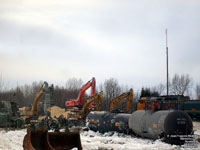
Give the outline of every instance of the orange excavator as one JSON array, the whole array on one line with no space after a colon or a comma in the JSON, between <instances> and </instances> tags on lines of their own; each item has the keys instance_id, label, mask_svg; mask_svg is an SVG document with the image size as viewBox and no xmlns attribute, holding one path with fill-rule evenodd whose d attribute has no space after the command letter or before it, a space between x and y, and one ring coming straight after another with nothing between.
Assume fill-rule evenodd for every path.
<instances>
[{"instance_id":1,"label":"orange excavator","mask_svg":"<svg viewBox=\"0 0 200 150\"><path fill-rule=\"evenodd\" d=\"M129 112L130 108L131 108L133 96L133 92L132 87L129 92L121 94L121 95L113 99L110 105L110 111L114 110L119 102L123 100L124 98L128 97L126 104L126 112Z\"/></svg>"},{"instance_id":2,"label":"orange excavator","mask_svg":"<svg viewBox=\"0 0 200 150\"><path fill-rule=\"evenodd\" d=\"M71 99L66 101L65 103L65 107L68 108L75 107L82 108L82 107L84 104L84 95L86 90L91 87L91 96L94 96L96 93L96 81L94 77L92 79L88 81L85 85L83 85L80 91L77 99ZM90 110L93 105L91 104L89 108L90 108Z\"/></svg>"}]
</instances>

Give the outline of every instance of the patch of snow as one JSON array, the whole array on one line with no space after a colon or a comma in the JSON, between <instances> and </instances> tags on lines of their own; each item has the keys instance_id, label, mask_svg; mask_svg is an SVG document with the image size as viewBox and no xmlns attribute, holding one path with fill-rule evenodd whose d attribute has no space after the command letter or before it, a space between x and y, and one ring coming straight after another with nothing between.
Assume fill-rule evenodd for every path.
<instances>
[{"instance_id":1,"label":"patch of snow","mask_svg":"<svg viewBox=\"0 0 200 150\"><path fill-rule=\"evenodd\" d=\"M200 145L198 142L197 147L198 148L189 148L186 146L180 146L172 145L165 143L160 140L156 140L154 141L149 139L145 139L133 137L129 135L126 135L115 132L110 132L103 134L89 130L90 131L83 131L80 133L83 150L198 150L200 149ZM22 129L24 130L14 130L6 131L4 130L0 131L0 150L23 150L23 140L26 133L26 129ZM200 133L200 130L198 130L194 133ZM76 148L72 149L76 150Z\"/></svg>"},{"instance_id":2,"label":"patch of snow","mask_svg":"<svg viewBox=\"0 0 200 150\"><path fill-rule=\"evenodd\" d=\"M24 130L12 130L8 131L4 130L0 131L0 150L23 150L22 144L23 146L23 140L26 133L26 129L22 129Z\"/></svg>"},{"instance_id":3,"label":"patch of snow","mask_svg":"<svg viewBox=\"0 0 200 150\"><path fill-rule=\"evenodd\" d=\"M87 132L82 132L81 135L81 139L82 145L84 150L146 150L144 149L153 150L173 150L178 147L177 146L168 144L163 142L159 140L154 141L147 139L137 138L127 135L120 134L115 132L114 134L110 133L110 132L103 134L102 134L98 132L89 131Z\"/></svg>"}]
</instances>

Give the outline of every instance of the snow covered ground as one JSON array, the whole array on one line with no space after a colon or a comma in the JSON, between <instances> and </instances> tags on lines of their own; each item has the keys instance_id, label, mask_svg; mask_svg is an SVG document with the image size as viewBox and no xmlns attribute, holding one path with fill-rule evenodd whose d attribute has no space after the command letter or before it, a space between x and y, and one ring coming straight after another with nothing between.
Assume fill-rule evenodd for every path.
<instances>
[{"instance_id":1,"label":"snow covered ground","mask_svg":"<svg viewBox=\"0 0 200 150\"><path fill-rule=\"evenodd\" d=\"M196 147L189 147L185 145L182 146L182 147L165 143L160 140L153 141L153 140L138 138L127 135L116 133L106 133L104 134L96 133L92 131L83 131L85 132L81 132L81 139L83 150L200 150L200 145L199 143L194 145ZM22 129L22 130L9 131L5 131L5 130L0 131L0 150L23 150L23 149L22 145L24 136L26 133L26 129ZM199 135L200 137L200 123L198 122L193 122L194 126L195 136Z\"/></svg>"}]
</instances>

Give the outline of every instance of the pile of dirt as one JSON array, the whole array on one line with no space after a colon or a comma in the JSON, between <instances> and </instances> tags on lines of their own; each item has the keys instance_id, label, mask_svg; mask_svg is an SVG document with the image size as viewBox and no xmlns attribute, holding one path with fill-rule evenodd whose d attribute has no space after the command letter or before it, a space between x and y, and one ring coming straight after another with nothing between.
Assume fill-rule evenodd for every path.
<instances>
[{"instance_id":1,"label":"pile of dirt","mask_svg":"<svg viewBox=\"0 0 200 150\"><path fill-rule=\"evenodd\" d=\"M62 115L67 118L68 116L68 112L65 112L65 109L63 109L57 106L53 106L53 107L48 108L48 110L51 114L51 117L56 117L54 116L59 117L61 115Z\"/></svg>"},{"instance_id":2,"label":"pile of dirt","mask_svg":"<svg viewBox=\"0 0 200 150\"><path fill-rule=\"evenodd\" d=\"M32 114L31 111L32 110L28 107L23 107L19 108L20 117L21 116L28 116Z\"/></svg>"}]
</instances>

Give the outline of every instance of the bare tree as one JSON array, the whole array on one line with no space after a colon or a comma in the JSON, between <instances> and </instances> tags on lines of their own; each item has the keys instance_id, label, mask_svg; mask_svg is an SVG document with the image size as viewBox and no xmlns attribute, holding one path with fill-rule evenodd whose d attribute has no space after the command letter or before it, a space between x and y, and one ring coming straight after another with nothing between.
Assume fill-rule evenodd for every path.
<instances>
[{"instance_id":1,"label":"bare tree","mask_svg":"<svg viewBox=\"0 0 200 150\"><path fill-rule=\"evenodd\" d=\"M121 88L119 84L118 85L118 80L113 78L109 78L111 79L106 79L103 85L102 83L100 86L100 91L103 91L104 93L103 106L104 110L109 110L109 106L111 102L112 99L120 95L121 91Z\"/></svg>"},{"instance_id":2,"label":"bare tree","mask_svg":"<svg viewBox=\"0 0 200 150\"><path fill-rule=\"evenodd\" d=\"M197 84L195 88L196 97L199 101L200 99L200 84Z\"/></svg>"},{"instance_id":3,"label":"bare tree","mask_svg":"<svg viewBox=\"0 0 200 150\"><path fill-rule=\"evenodd\" d=\"M80 78L78 79L74 77L69 79L68 79L66 84L66 88L70 90L76 90L81 88L83 83L82 79Z\"/></svg>"},{"instance_id":4,"label":"bare tree","mask_svg":"<svg viewBox=\"0 0 200 150\"><path fill-rule=\"evenodd\" d=\"M4 80L3 79L2 74L0 74L0 92L2 92L6 91L6 85Z\"/></svg>"},{"instance_id":5,"label":"bare tree","mask_svg":"<svg viewBox=\"0 0 200 150\"><path fill-rule=\"evenodd\" d=\"M187 75L182 74L182 75L175 74L173 78L172 79L172 80L169 85L171 86L169 86L171 94L178 95L184 95L184 93L190 89L192 85L192 81L191 77L187 74Z\"/></svg>"},{"instance_id":6,"label":"bare tree","mask_svg":"<svg viewBox=\"0 0 200 150\"><path fill-rule=\"evenodd\" d=\"M109 78L111 79L105 80L104 84L105 96L108 98L106 99L110 99L111 100L119 95L121 91L121 88L119 84L118 85L118 80L113 78Z\"/></svg>"},{"instance_id":7,"label":"bare tree","mask_svg":"<svg viewBox=\"0 0 200 150\"><path fill-rule=\"evenodd\" d=\"M165 85L161 83L155 86L151 87L151 92L155 92L153 93L157 92L159 96L160 95L161 95L165 89Z\"/></svg>"},{"instance_id":8,"label":"bare tree","mask_svg":"<svg viewBox=\"0 0 200 150\"><path fill-rule=\"evenodd\" d=\"M0 77L0 92L4 91L3 90L3 85L2 74Z\"/></svg>"}]
</instances>

